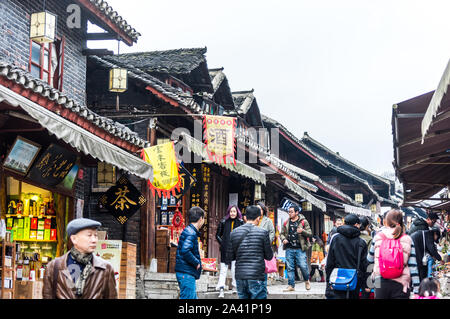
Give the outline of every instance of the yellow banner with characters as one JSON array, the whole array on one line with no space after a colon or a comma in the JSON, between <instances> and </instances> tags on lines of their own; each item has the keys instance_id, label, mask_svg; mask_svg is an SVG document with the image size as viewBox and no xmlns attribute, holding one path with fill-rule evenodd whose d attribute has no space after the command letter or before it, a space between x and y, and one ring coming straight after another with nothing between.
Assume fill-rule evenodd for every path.
<instances>
[{"instance_id":1,"label":"yellow banner with characters","mask_svg":"<svg viewBox=\"0 0 450 319\"><path fill-rule=\"evenodd\" d=\"M149 180L148 185L155 195L155 189L160 197L162 195L167 198L171 195L175 196L175 190L180 190L181 180L179 174L179 169L175 153L174 142L170 142L164 144L158 145L143 149L141 153L141 156L146 162L151 164L153 168L153 173L154 179L152 184Z\"/></svg>"},{"instance_id":2,"label":"yellow banner with characters","mask_svg":"<svg viewBox=\"0 0 450 319\"><path fill-rule=\"evenodd\" d=\"M235 144L236 119L230 117L205 115L203 121L205 146L210 160L218 163L222 162L226 164L227 160L235 165L236 165L235 158L236 142Z\"/></svg>"}]
</instances>

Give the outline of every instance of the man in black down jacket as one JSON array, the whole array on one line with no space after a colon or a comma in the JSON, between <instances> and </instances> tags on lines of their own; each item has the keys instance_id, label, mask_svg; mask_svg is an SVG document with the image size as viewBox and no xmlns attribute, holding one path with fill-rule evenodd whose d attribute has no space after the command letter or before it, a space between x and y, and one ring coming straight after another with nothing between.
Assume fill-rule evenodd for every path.
<instances>
[{"instance_id":1,"label":"man in black down jacket","mask_svg":"<svg viewBox=\"0 0 450 319\"><path fill-rule=\"evenodd\" d=\"M269 233L264 229L257 227L260 219L260 209L256 206L249 206L246 210L246 224L235 229L231 233L230 237L231 243L228 251L231 260L236 260L236 269L235 273L237 286L238 295L240 299L267 299L267 292L265 282L265 260L271 260L273 257L273 252L270 244Z\"/></svg>"},{"instance_id":2,"label":"man in black down jacket","mask_svg":"<svg viewBox=\"0 0 450 319\"><path fill-rule=\"evenodd\" d=\"M417 231L411 235L411 239L413 240L416 254L417 266L418 268L420 281L427 277L428 269L427 265L423 265L422 261L424 254L428 253L431 257L439 261L442 261L442 259L436 248L435 242L438 242L440 235L440 229L434 226L431 230ZM423 239L425 239L425 243L424 245Z\"/></svg>"},{"instance_id":3,"label":"man in black down jacket","mask_svg":"<svg viewBox=\"0 0 450 319\"><path fill-rule=\"evenodd\" d=\"M176 253L176 262L175 269L177 281L180 289L180 299L197 299L196 286L196 280L200 278L202 267L198 243L198 238L205 219L205 213L202 208L194 206L188 210L188 219L190 223L183 231L180 236Z\"/></svg>"},{"instance_id":4,"label":"man in black down jacket","mask_svg":"<svg viewBox=\"0 0 450 319\"><path fill-rule=\"evenodd\" d=\"M327 283L325 295L327 299L342 299L346 298L346 291L334 291L329 284L330 276L334 268L356 269L358 261L358 252L360 248L361 253L359 257L360 263L358 274L358 283L356 288L354 291L350 291L349 296L350 299L358 299L360 288L368 265L367 256L368 249L364 240L360 238L360 229L355 225L359 224L359 217L353 214L350 214L345 217L344 225L337 228L337 234L335 234L331 240L325 269L326 273L326 283Z\"/></svg>"},{"instance_id":5,"label":"man in black down jacket","mask_svg":"<svg viewBox=\"0 0 450 319\"><path fill-rule=\"evenodd\" d=\"M419 231L425 230L429 230L436 222L439 218L436 212L431 212L427 214L427 219L423 219L422 217L418 217L414 219L412 224L413 224L408 232L410 236L416 232Z\"/></svg>"}]
</instances>

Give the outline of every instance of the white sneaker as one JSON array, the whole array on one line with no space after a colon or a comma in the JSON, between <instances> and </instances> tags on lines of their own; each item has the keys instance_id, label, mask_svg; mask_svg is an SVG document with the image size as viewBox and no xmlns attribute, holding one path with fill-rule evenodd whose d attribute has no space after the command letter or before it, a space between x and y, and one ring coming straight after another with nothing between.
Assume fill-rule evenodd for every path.
<instances>
[{"instance_id":1,"label":"white sneaker","mask_svg":"<svg viewBox=\"0 0 450 319\"><path fill-rule=\"evenodd\" d=\"M220 288L220 290L218 298L224 298L224 288Z\"/></svg>"}]
</instances>

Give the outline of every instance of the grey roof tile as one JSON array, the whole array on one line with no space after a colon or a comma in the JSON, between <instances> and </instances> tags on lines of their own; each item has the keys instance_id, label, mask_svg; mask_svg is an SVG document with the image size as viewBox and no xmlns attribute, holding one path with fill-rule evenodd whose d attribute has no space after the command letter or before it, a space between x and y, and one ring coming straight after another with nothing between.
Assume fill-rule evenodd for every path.
<instances>
[{"instance_id":1,"label":"grey roof tile","mask_svg":"<svg viewBox=\"0 0 450 319\"><path fill-rule=\"evenodd\" d=\"M78 103L61 92L39 79L34 78L31 74L6 62L0 61L0 75L16 82L25 88L30 89L34 92L53 101L54 101L63 107L71 110L71 111L79 114L93 124L101 128L105 128L107 126L103 123L108 123L110 129L114 129L114 135L118 137L124 132L128 133L126 137L121 139L137 146L142 147L142 145L149 146L149 142L140 138L136 132L132 132L129 128L125 127L121 124L112 120L101 116L92 111L87 107Z\"/></svg>"}]
</instances>

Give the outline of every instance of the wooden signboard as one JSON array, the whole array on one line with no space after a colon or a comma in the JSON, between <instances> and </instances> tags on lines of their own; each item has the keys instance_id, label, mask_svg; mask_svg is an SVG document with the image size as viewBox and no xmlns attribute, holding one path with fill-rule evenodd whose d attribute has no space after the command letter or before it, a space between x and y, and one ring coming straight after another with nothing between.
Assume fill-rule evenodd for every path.
<instances>
[{"instance_id":1,"label":"wooden signboard","mask_svg":"<svg viewBox=\"0 0 450 319\"><path fill-rule=\"evenodd\" d=\"M115 186L111 187L99 200L100 204L110 212L122 225L126 223L131 216L135 214L138 209L145 205L146 199L126 177L122 176Z\"/></svg>"},{"instance_id":2,"label":"wooden signboard","mask_svg":"<svg viewBox=\"0 0 450 319\"><path fill-rule=\"evenodd\" d=\"M196 183L196 180L184 166L180 165L179 172L181 179L181 184L180 191L176 190L175 193L175 197L177 201L181 200L182 196Z\"/></svg>"},{"instance_id":3,"label":"wooden signboard","mask_svg":"<svg viewBox=\"0 0 450 319\"><path fill-rule=\"evenodd\" d=\"M75 164L77 160L77 155L55 144L51 144L35 163L28 174L29 179L42 184L50 186L55 186L64 180L67 175Z\"/></svg>"}]
</instances>

